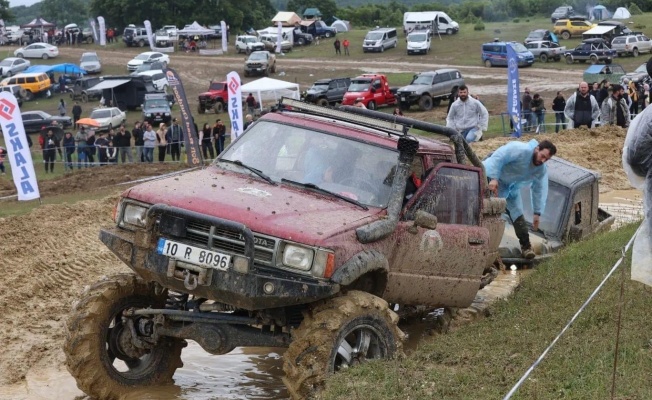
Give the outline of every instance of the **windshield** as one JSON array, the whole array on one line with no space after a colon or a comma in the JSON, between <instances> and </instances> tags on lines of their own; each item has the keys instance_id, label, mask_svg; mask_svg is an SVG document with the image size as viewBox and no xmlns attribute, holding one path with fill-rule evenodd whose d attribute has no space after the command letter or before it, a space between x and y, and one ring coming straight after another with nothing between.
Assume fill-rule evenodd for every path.
<instances>
[{"instance_id":1,"label":"windshield","mask_svg":"<svg viewBox=\"0 0 652 400\"><path fill-rule=\"evenodd\" d=\"M532 31L534 32L530 32L529 36L528 34L528 39L534 39L543 38L544 34L544 32L536 31Z\"/></svg>"},{"instance_id":2,"label":"windshield","mask_svg":"<svg viewBox=\"0 0 652 400\"><path fill-rule=\"evenodd\" d=\"M253 43L257 42L257 39L252 37L248 37L250 38L244 38L244 43Z\"/></svg>"},{"instance_id":3,"label":"windshield","mask_svg":"<svg viewBox=\"0 0 652 400\"><path fill-rule=\"evenodd\" d=\"M97 55L83 55L81 59L81 62L95 62L99 60Z\"/></svg>"},{"instance_id":4,"label":"windshield","mask_svg":"<svg viewBox=\"0 0 652 400\"><path fill-rule=\"evenodd\" d=\"M154 100L147 100L146 103L146 108L165 108L169 105L165 99L156 99Z\"/></svg>"},{"instance_id":5,"label":"windshield","mask_svg":"<svg viewBox=\"0 0 652 400\"><path fill-rule=\"evenodd\" d=\"M12 66L13 62L10 60L2 60L4 61L0 62L0 66Z\"/></svg>"},{"instance_id":6,"label":"windshield","mask_svg":"<svg viewBox=\"0 0 652 400\"><path fill-rule=\"evenodd\" d=\"M540 229L549 234L556 236L561 225L566 203L569 198L569 189L554 183L550 182L545 209L540 218ZM531 222L533 218L532 205L529 187L523 187L521 191L524 215L527 221Z\"/></svg>"},{"instance_id":7,"label":"windshield","mask_svg":"<svg viewBox=\"0 0 652 400\"><path fill-rule=\"evenodd\" d=\"M327 91L329 87L329 83L327 82L323 82L325 83L314 83L310 90L319 91Z\"/></svg>"},{"instance_id":8,"label":"windshield","mask_svg":"<svg viewBox=\"0 0 652 400\"><path fill-rule=\"evenodd\" d=\"M367 79L363 80L352 80L350 85L348 89L349 92L360 92L367 91L369 88L371 81Z\"/></svg>"},{"instance_id":9,"label":"windshield","mask_svg":"<svg viewBox=\"0 0 652 400\"><path fill-rule=\"evenodd\" d=\"M515 51L517 53L527 52L528 51L523 44L512 42L514 43L510 43L512 47Z\"/></svg>"},{"instance_id":10,"label":"windshield","mask_svg":"<svg viewBox=\"0 0 652 400\"><path fill-rule=\"evenodd\" d=\"M423 42L427 40L427 38L426 34L412 34L408 36L408 41L411 42Z\"/></svg>"},{"instance_id":11,"label":"windshield","mask_svg":"<svg viewBox=\"0 0 652 400\"><path fill-rule=\"evenodd\" d=\"M415 76L415 77L411 83L411 84L416 85L431 85L433 80L433 76L431 75L417 75L419 76Z\"/></svg>"},{"instance_id":12,"label":"windshield","mask_svg":"<svg viewBox=\"0 0 652 400\"><path fill-rule=\"evenodd\" d=\"M371 32L366 35L365 40L374 40L374 41L382 39L383 35L382 33L378 32Z\"/></svg>"},{"instance_id":13,"label":"windshield","mask_svg":"<svg viewBox=\"0 0 652 400\"><path fill-rule=\"evenodd\" d=\"M397 154L394 150L352 140L302 127L291 126L269 121L260 121L254 125L224 153L221 159L237 161L259 170L276 182L286 179L302 183L312 183L326 190L340 194L370 206L385 207L388 201L392 179L388 179L397 163ZM222 162L221 167L237 171L243 171L240 167Z\"/></svg>"},{"instance_id":14,"label":"windshield","mask_svg":"<svg viewBox=\"0 0 652 400\"><path fill-rule=\"evenodd\" d=\"M96 110L91 113L90 118L96 119L99 118L109 118L111 115L111 111L107 109L104 109L100 110Z\"/></svg>"},{"instance_id":15,"label":"windshield","mask_svg":"<svg viewBox=\"0 0 652 400\"><path fill-rule=\"evenodd\" d=\"M266 60L266 54L264 53L252 53L249 59L250 60Z\"/></svg>"},{"instance_id":16,"label":"windshield","mask_svg":"<svg viewBox=\"0 0 652 400\"><path fill-rule=\"evenodd\" d=\"M140 60L147 60L151 57L150 56L149 54L141 54L136 57L135 58L135 59Z\"/></svg>"},{"instance_id":17,"label":"windshield","mask_svg":"<svg viewBox=\"0 0 652 400\"><path fill-rule=\"evenodd\" d=\"M647 64L642 64L642 65L637 68L636 68L635 72L640 73L647 73Z\"/></svg>"}]
</instances>

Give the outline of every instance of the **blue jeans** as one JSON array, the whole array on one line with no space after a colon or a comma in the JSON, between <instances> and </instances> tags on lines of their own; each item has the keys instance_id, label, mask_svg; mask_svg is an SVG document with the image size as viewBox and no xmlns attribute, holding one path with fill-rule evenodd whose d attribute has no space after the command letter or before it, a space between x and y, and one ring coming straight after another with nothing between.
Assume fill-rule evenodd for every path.
<instances>
[{"instance_id":1,"label":"blue jeans","mask_svg":"<svg viewBox=\"0 0 652 400\"><path fill-rule=\"evenodd\" d=\"M83 163L84 167L88 167L88 160L86 150L85 148L78 148L78 163L77 165L80 170Z\"/></svg>"},{"instance_id":2,"label":"blue jeans","mask_svg":"<svg viewBox=\"0 0 652 400\"><path fill-rule=\"evenodd\" d=\"M480 138L476 139L476 135L480 129L476 128L467 128L469 129L465 129L460 132L462 136L464 136L467 142L469 143L474 142L480 140L478 139Z\"/></svg>"},{"instance_id":3,"label":"blue jeans","mask_svg":"<svg viewBox=\"0 0 652 400\"><path fill-rule=\"evenodd\" d=\"M536 120L536 125L538 129L542 129L544 124L545 124L545 115L542 111L541 113L533 113L533 119Z\"/></svg>"},{"instance_id":4,"label":"blue jeans","mask_svg":"<svg viewBox=\"0 0 652 400\"><path fill-rule=\"evenodd\" d=\"M566 128L565 120L565 116L563 111L556 111L555 114L555 132L557 133L560 129L560 124L562 130L565 130Z\"/></svg>"},{"instance_id":5,"label":"blue jeans","mask_svg":"<svg viewBox=\"0 0 652 400\"><path fill-rule=\"evenodd\" d=\"M154 148L152 147L145 147L143 148L144 154L145 162L152 163L153 161L153 152Z\"/></svg>"},{"instance_id":6,"label":"blue jeans","mask_svg":"<svg viewBox=\"0 0 652 400\"><path fill-rule=\"evenodd\" d=\"M525 125L521 128L525 131L529 131L533 122L532 114L530 110L523 110L522 117L525 121Z\"/></svg>"}]
</instances>

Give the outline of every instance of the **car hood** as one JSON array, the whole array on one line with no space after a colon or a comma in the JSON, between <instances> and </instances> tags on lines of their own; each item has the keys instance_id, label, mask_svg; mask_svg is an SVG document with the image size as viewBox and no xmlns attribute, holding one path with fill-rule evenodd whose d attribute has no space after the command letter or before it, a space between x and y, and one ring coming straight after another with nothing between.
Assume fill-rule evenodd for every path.
<instances>
[{"instance_id":1,"label":"car hood","mask_svg":"<svg viewBox=\"0 0 652 400\"><path fill-rule=\"evenodd\" d=\"M143 110L143 113L147 114L148 113L170 113L170 109L161 107L162 108L150 108L146 110Z\"/></svg>"},{"instance_id":2,"label":"car hood","mask_svg":"<svg viewBox=\"0 0 652 400\"><path fill-rule=\"evenodd\" d=\"M144 60L133 59L128 62L128 65L142 65L144 62Z\"/></svg>"},{"instance_id":3,"label":"car hood","mask_svg":"<svg viewBox=\"0 0 652 400\"><path fill-rule=\"evenodd\" d=\"M308 94L314 95L323 94L327 92L326 90L313 89L309 89L305 92Z\"/></svg>"},{"instance_id":4,"label":"car hood","mask_svg":"<svg viewBox=\"0 0 652 400\"><path fill-rule=\"evenodd\" d=\"M426 85L408 85L398 89L398 92L417 92L423 89L429 87Z\"/></svg>"},{"instance_id":5,"label":"car hood","mask_svg":"<svg viewBox=\"0 0 652 400\"><path fill-rule=\"evenodd\" d=\"M424 41L422 42L408 42L407 45L408 48L423 48L427 47L428 42Z\"/></svg>"},{"instance_id":6,"label":"car hood","mask_svg":"<svg viewBox=\"0 0 652 400\"><path fill-rule=\"evenodd\" d=\"M374 208L364 209L339 199L287 184L271 185L252 175L222 170L214 165L204 169L138 185L128 192L127 197L151 204L163 203L172 206L242 223L256 232L312 245L322 245L325 239L343 231L349 231L360 225L370 222L385 213L383 209Z\"/></svg>"}]
</instances>

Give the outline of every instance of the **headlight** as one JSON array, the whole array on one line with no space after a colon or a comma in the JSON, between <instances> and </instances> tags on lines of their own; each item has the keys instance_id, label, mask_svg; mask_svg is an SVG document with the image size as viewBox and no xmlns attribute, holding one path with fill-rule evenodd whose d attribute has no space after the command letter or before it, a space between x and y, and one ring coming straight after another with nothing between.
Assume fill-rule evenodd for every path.
<instances>
[{"instance_id":1,"label":"headlight","mask_svg":"<svg viewBox=\"0 0 652 400\"><path fill-rule=\"evenodd\" d=\"M146 113L146 117L151 117L151 113Z\"/></svg>"},{"instance_id":2,"label":"headlight","mask_svg":"<svg viewBox=\"0 0 652 400\"><path fill-rule=\"evenodd\" d=\"M145 227L146 223L146 216L148 208L137 204L131 203L127 203L124 207L120 224L119 224L122 228L126 224L138 227Z\"/></svg>"},{"instance_id":3,"label":"headlight","mask_svg":"<svg viewBox=\"0 0 652 400\"><path fill-rule=\"evenodd\" d=\"M314 256L314 250L307 248L289 244L286 244L283 253L283 264L286 266L304 271L308 271L311 269Z\"/></svg>"},{"instance_id":4,"label":"headlight","mask_svg":"<svg viewBox=\"0 0 652 400\"><path fill-rule=\"evenodd\" d=\"M166 111L165 116L170 116L170 114L171 113L167 112Z\"/></svg>"}]
</instances>

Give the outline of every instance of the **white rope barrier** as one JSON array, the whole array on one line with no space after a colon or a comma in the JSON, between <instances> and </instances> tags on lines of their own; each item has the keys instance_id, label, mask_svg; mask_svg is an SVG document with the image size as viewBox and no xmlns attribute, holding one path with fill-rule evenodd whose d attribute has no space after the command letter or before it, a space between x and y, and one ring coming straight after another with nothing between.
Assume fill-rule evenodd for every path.
<instances>
[{"instance_id":1,"label":"white rope barrier","mask_svg":"<svg viewBox=\"0 0 652 400\"><path fill-rule=\"evenodd\" d=\"M635 238L641 228L639 227L622 251L621 258L617 261L609 272L584 303L561 331L533 364L528 369L525 373L505 396L502 400L509 400L524 382L535 368L541 363L548 353L561 337L570 327L602 288L607 281L620 265L624 259L628 250Z\"/></svg>"}]
</instances>

